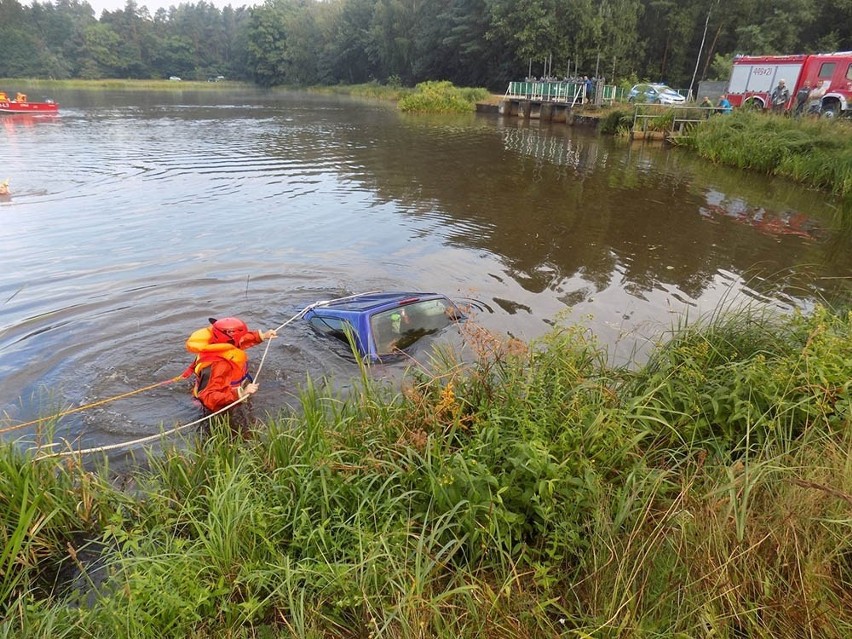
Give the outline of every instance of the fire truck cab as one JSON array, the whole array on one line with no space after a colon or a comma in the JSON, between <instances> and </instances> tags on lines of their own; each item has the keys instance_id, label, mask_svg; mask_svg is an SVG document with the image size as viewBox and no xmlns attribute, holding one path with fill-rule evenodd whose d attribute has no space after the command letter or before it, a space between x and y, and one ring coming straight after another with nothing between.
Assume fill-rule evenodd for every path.
<instances>
[{"instance_id":1,"label":"fire truck cab","mask_svg":"<svg viewBox=\"0 0 852 639\"><path fill-rule=\"evenodd\" d=\"M791 96L785 106L785 110L806 111L828 117L852 114L852 51L824 54L777 56L739 56L734 59L732 73L726 96L734 107L748 106L761 109L769 108L771 93L781 79L785 80Z\"/></svg>"}]
</instances>

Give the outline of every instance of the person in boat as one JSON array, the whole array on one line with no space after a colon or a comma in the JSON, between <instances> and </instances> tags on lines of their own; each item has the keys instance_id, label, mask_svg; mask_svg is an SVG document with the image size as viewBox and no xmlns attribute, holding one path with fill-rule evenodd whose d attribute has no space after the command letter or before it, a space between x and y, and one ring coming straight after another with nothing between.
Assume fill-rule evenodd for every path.
<instances>
[{"instance_id":1,"label":"person in boat","mask_svg":"<svg viewBox=\"0 0 852 639\"><path fill-rule=\"evenodd\" d=\"M210 326L193 332L186 342L186 349L197 357L187 370L187 376L194 374L196 379L192 393L208 414L215 413L242 398L254 394L258 389L258 384L254 382L248 372L248 359L245 350L277 336L276 330L250 331L243 320L232 317L219 319L209 318ZM232 427L237 427L245 435L249 425L244 412L230 414Z\"/></svg>"}]
</instances>

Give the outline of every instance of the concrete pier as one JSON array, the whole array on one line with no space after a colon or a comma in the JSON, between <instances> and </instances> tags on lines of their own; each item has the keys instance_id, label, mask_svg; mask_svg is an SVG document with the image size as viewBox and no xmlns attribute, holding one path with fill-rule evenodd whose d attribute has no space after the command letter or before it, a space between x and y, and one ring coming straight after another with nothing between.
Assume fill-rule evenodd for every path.
<instances>
[{"instance_id":1,"label":"concrete pier","mask_svg":"<svg viewBox=\"0 0 852 639\"><path fill-rule=\"evenodd\" d=\"M578 113L573 104L548 100L539 100L508 97L504 97L497 105L489 104L477 104L477 112L488 112L510 117L518 117L530 120L571 124L597 124L598 118Z\"/></svg>"}]
</instances>

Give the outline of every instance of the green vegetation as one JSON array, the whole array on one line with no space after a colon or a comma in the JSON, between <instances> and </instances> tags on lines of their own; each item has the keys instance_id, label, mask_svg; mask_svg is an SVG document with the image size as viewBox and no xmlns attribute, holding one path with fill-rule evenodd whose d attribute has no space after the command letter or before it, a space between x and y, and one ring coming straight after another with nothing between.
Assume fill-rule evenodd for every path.
<instances>
[{"instance_id":1,"label":"green vegetation","mask_svg":"<svg viewBox=\"0 0 852 639\"><path fill-rule=\"evenodd\" d=\"M458 88L448 81L441 81L439 82L426 82L418 84L413 92L401 98L399 102L399 109L406 112L449 113L460 113L473 112L477 101L487 99L491 94L485 89Z\"/></svg>"},{"instance_id":2,"label":"green vegetation","mask_svg":"<svg viewBox=\"0 0 852 639\"><path fill-rule=\"evenodd\" d=\"M718 163L786 177L808 186L822 189L847 198L852 197L852 122L808 118L792 119L788 117L739 110L730 116L712 118L693 130L684 143L705 158Z\"/></svg>"},{"instance_id":3,"label":"green vegetation","mask_svg":"<svg viewBox=\"0 0 852 639\"><path fill-rule=\"evenodd\" d=\"M490 98L490 93L484 88L467 88L455 87L449 80L439 82L425 82L417 85L414 89L401 87L398 83L383 85L375 82L359 85L339 85L332 87L311 87L312 92L350 95L365 98L396 101L400 110L405 112L428 113L467 113L475 110L476 103Z\"/></svg>"},{"instance_id":4,"label":"green vegetation","mask_svg":"<svg viewBox=\"0 0 852 639\"><path fill-rule=\"evenodd\" d=\"M311 92L327 94L336 94L349 95L362 98L396 101L400 100L411 93L412 89L399 86L397 83L383 84L374 81L368 83L352 85L318 86L309 88Z\"/></svg>"},{"instance_id":5,"label":"green vegetation","mask_svg":"<svg viewBox=\"0 0 852 639\"><path fill-rule=\"evenodd\" d=\"M468 340L478 361L463 368L449 352L439 355L440 375L415 374L400 393L364 376L360 391L344 399L311 384L303 391L301 416L281 416L246 442L234 440L220 424L206 441L189 440L156 456L125 493L71 461L35 460L3 448L0 505L6 550L0 563L3 610L0 637L680 637L793 637L806 628L810 635L838 639L852 634L852 315L818 309L811 315L780 318L747 311L721 313L695 325L679 327L639 370L612 369L603 351L581 327L559 328L532 346L500 341L468 324ZM60 568L88 568L76 585L108 577L84 606L57 576ZM103 552L101 571L83 559L87 539Z\"/></svg>"},{"instance_id":6,"label":"green vegetation","mask_svg":"<svg viewBox=\"0 0 852 639\"><path fill-rule=\"evenodd\" d=\"M198 81L177 81L150 79L146 80L120 79L105 79L93 80L77 79L55 80L33 80L29 79L25 81L28 86L44 90L89 90L162 91L170 90L175 91L195 90L214 91L238 91L240 87L251 86L241 82L222 81L218 82ZM7 87L15 87L22 81L18 79L6 78L0 78L0 86Z\"/></svg>"},{"instance_id":7,"label":"green vegetation","mask_svg":"<svg viewBox=\"0 0 852 639\"><path fill-rule=\"evenodd\" d=\"M602 134L623 136L628 134L633 126L634 116L633 110L629 110L618 108L608 110L602 117L598 129Z\"/></svg>"}]
</instances>

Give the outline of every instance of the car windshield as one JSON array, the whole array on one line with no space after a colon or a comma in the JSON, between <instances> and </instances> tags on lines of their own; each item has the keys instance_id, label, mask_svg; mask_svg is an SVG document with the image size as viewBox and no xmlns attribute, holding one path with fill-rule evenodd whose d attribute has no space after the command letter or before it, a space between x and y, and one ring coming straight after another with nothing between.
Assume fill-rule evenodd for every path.
<instances>
[{"instance_id":1,"label":"car windshield","mask_svg":"<svg viewBox=\"0 0 852 639\"><path fill-rule=\"evenodd\" d=\"M424 336L436 333L460 317L454 305L446 299L432 299L417 302L371 315L370 321L377 352L380 356L389 354L407 348Z\"/></svg>"}]
</instances>

